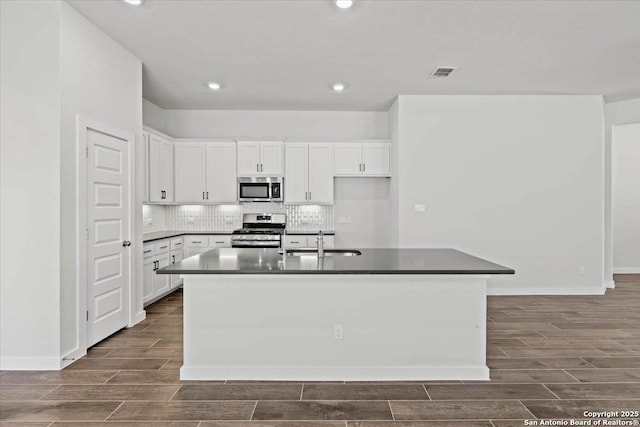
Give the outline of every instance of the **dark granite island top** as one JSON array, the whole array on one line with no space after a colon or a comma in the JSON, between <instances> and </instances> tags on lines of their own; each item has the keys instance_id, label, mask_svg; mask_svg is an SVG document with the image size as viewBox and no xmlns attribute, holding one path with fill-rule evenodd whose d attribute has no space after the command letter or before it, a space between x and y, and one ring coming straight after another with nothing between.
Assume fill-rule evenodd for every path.
<instances>
[{"instance_id":1,"label":"dark granite island top","mask_svg":"<svg viewBox=\"0 0 640 427\"><path fill-rule=\"evenodd\" d=\"M222 248L211 250L157 270L158 274L202 275L213 274L313 274L317 275L338 274L377 274L460 275L478 275L515 274L514 270L454 249L360 249L360 256L327 256L323 259L318 259L315 255L291 256L284 257L275 249L257 249Z\"/></svg>"}]
</instances>

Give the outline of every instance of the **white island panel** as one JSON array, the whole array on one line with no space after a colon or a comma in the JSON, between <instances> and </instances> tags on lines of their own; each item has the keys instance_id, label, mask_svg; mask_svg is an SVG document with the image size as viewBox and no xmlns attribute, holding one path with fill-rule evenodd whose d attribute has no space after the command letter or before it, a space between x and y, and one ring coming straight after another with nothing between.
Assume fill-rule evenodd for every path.
<instances>
[{"instance_id":1,"label":"white island panel","mask_svg":"<svg viewBox=\"0 0 640 427\"><path fill-rule=\"evenodd\" d=\"M286 380L307 381L348 380L489 380L489 370L486 366L486 283L489 275L374 275L368 274L318 275L266 274L185 274L184 279L184 363L180 376L182 380ZM342 326L343 339L335 339L335 325Z\"/></svg>"}]
</instances>

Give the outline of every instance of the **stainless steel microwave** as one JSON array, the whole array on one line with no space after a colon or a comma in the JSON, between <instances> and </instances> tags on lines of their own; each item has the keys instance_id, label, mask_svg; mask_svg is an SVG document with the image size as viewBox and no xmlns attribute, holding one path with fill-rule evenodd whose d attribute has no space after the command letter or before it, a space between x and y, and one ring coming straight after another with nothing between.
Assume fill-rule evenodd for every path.
<instances>
[{"instance_id":1,"label":"stainless steel microwave","mask_svg":"<svg viewBox=\"0 0 640 427\"><path fill-rule=\"evenodd\" d=\"M280 177L243 177L238 179L238 200L241 202L283 202L283 179Z\"/></svg>"}]
</instances>

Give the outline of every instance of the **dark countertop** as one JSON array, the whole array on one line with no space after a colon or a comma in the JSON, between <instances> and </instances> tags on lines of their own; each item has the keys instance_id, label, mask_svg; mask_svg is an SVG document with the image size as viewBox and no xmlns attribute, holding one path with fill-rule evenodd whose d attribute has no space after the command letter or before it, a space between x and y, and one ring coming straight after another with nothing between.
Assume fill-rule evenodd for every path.
<instances>
[{"instance_id":1,"label":"dark countertop","mask_svg":"<svg viewBox=\"0 0 640 427\"><path fill-rule=\"evenodd\" d=\"M314 255L306 256L287 256L285 262L277 249L241 248L221 248L211 250L157 270L157 274L423 274L427 275L440 274L515 274L514 270L453 249L361 249L362 256L327 256L319 261Z\"/></svg>"},{"instance_id":2,"label":"dark countertop","mask_svg":"<svg viewBox=\"0 0 640 427\"><path fill-rule=\"evenodd\" d=\"M233 231L185 231L169 230L167 231L162 231L143 233L143 243L174 237L185 235L231 235ZM317 231L304 231L296 230L291 232L287 231L287 234L292 235L312 235L317 234ZM324 235L334 235L335 231L325 231Z\"/></svg>"},{"instance_id":3,"label":"dark countertop","mask_svg":"<svg viewBox=\"0 0 640 427\"><path fill-rule=\"evenodd\" d=\"M212 231L183 231L170 230L166 231L159 231L155 232L143 233L143 241L144 243L152 241L157 240L185 235L230 235L233 233L230 231L220 231L216 232Z\"/></svg>"}]
</instances>

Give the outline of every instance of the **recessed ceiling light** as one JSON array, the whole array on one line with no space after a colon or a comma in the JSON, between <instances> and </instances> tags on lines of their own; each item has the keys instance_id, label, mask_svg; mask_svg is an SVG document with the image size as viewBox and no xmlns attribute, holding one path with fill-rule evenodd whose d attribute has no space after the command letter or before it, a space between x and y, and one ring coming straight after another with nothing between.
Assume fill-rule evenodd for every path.
<instances>
[{"instance_id":1,"label":"recessed ceiling light","mask_svg":"<svg viewBox=\"0 0 640 427\"><path fill-rule=\"evenodd\" d=\"M353 6L353 0L335 0L335 2L336 6L342 9L347 9Z\"/></svg>"},{"instance_id":2,"label":"recessed ceiling light","mask_svg":"<svg viewBox=\"0 0 640 427\"><path fill-rule=\"evenodd\" d=\"M143 4L144 2L144 0L122 0L126 3L130 5L137 6L139 6Z\"/></svg>"},{"instance_id":3,"label":"recessed ceiling light","mask_svg":"<svg viewBox=\"0 0 640 427\"><path fill-rule=\"evenodd\" d=\"M341 92L345 90L346 89L346 85L343 83L336 83L332 85L332 89L336 92Z\"/></svg>"},{"instance_id":4,"label":"recessed ceiling light","mask_svg":"<svg viewBox=\"0 0 640 427\"><path fill-rule=\"evenodd\" d=\"M219 83L215 82L209 82L207 85L209 89L214 90L219 90L221 89L221 85Z\"/></svg>"}]
</instances>

